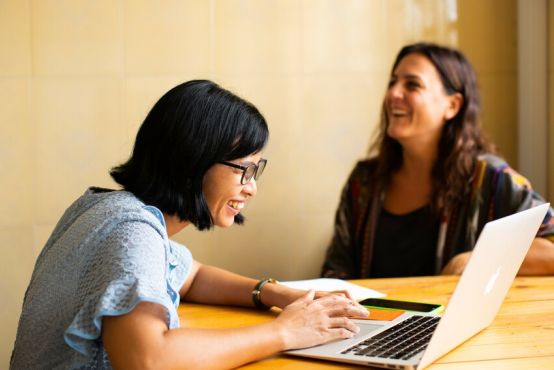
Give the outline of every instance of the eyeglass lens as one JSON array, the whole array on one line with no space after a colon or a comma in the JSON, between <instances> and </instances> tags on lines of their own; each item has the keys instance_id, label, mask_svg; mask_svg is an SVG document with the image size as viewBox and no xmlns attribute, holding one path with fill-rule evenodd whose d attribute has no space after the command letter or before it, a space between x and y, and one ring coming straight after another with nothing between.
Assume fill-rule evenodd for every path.
<instances>
[{"instance_id":1,"label":"eyeglass lens","mask_svg":"<svg viewBox=\"0 0 554 370\"><path fill-rule=\"evenodd\" d=\"M260 162L256 165L257 164L252 164L248 166L245 170L242 183L245 184L249 182L252 178L253 176L256 181L260 177L263 172L266 165L266 161L264 160L260 160Z\"/></svg>"}]
</instances>

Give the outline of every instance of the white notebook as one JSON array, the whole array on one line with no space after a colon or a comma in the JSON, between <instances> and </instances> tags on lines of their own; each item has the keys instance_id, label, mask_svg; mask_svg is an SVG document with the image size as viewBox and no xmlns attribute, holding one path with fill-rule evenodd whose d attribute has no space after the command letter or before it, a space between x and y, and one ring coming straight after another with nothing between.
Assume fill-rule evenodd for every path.
<instances>
[{"instance_id":1,"label":"white notebook","mask_svg":"<svg viewBox=\"0 0 554 370\"><path fill-rule=\"evenodd\" d=\"M355 301L359 301L366 298L375 298L384 297L385 294L372 289L366 288L349 282L344 280L331 278L318 278L316 279L289 281L282 281L281 284L293 288L307 290L313 289L317 291L324 291L347 290Z\"/></svg>"}]
</instances>

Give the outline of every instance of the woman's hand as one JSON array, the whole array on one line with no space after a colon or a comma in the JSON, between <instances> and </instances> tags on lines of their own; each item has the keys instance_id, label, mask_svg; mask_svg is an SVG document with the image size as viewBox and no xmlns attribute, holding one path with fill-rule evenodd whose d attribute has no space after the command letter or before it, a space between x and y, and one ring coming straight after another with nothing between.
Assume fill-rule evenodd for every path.
<instances>
[{"instance_id":1,"label":"woman's hand","mask_svg":"<svg viewBox=\"0 0 554 370\"><path fill-rule=\"evenodd\" d=\"M315 291L315 299L318 299L327 296L327 295L336 294L342 295L349 299L354 300L348 290L337 290L335 291Z\"/></svg>"},{"instance_id":2,"label":"woman's hand","mask_svg":"<svg viewBox=\"0 0 554 370\"><path fill-rule=\"evenodd\" d=\"M467 252L464 252L457 255L452 258L444 268L440 274L447 275L461 275L463 272L471 256L471 251Z\"/></svg>"},{"instance_id":3,"label":"woman's hand","mask_svg":"<svg viewBox=\"0 0 554 370\"><path fill-rule=\"evenodd\" d=\"M275 306L281 308L285 307L302 297L306 295L307 291L288 287L284 284L265 284L260 295L262 302L269 306ZM319 299L328 295L342 295L352 300L351 294L346 290L337 290L335 291L315 291L314 299Z\"/></svg>"},{"instance_id":4,"label":"woman's hand","mask_svg":"<svg viewBox=\"0 0 554 370\"><path fill-rule=\"evenodd\" d=\"M341 294L326 294L315 300L315 291L310 291L302 297L287 306L274 322L282 337L284 350L308 347L324 343L336 339L350 338L360 331L358 327L348 317L367 317L369 313L366 309L354 301Z\"/></svg>"}]
</instances>

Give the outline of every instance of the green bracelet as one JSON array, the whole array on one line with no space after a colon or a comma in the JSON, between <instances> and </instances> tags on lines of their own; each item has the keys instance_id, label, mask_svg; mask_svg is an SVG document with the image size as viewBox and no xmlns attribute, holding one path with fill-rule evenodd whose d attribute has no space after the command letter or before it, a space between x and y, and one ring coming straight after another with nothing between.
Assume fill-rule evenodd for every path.
<instances>
[{"instance_id":1,"label":"green bracelet","mask_svg":"<svg viewBox=\"0 0 554 370\"><path fill-rule=\"evenodd\" d=\"M266 305L261 301L260 297L263 286L267 283L278 283L278 281L272 278L267 278L259 281L254 288L252 292L252 298L254 305L257 309L264 310L268 310L272 307Z\"/></svg>"}]
</instances>

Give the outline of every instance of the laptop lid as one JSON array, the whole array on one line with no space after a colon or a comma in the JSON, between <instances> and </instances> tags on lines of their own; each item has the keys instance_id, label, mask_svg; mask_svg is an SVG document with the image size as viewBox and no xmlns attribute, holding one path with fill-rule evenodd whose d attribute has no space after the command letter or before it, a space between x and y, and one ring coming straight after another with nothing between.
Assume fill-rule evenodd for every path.
<instances>
[{"instance_id":1,"label":"laptop lid","mask_svg":"<svg viewBox=\"0 0 554 370\"><path fill-rule=\"evenodd\" d=\"M481 233L468 263L447 306L446 310L435 331L418 367L422 369L491 324L500 308L503 301L549 208L549 202L530 209L499 219L487 223Z\"/></svg>"}]
</instances>

